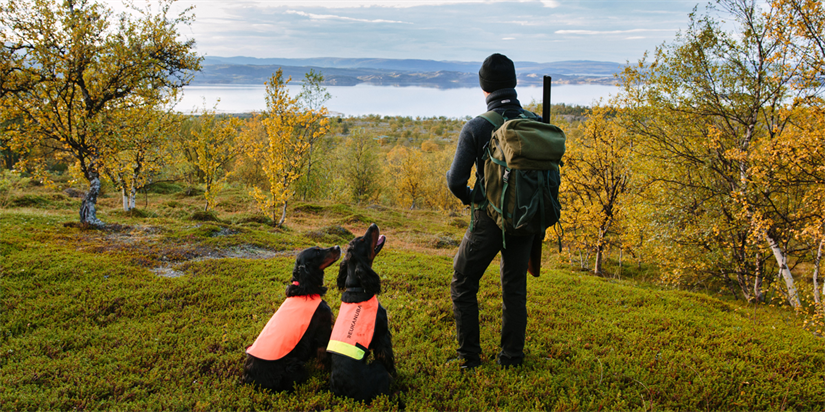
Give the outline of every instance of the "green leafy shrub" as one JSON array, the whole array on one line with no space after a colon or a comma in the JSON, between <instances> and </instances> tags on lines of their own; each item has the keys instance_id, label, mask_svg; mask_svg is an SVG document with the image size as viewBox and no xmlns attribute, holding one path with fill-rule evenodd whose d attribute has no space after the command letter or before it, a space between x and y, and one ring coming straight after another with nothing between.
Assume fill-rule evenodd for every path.
<instances>
[{"instance_id":1,"label":"green leafy shrub","mask_svg":"<svg viewBox=\"0 0 825 412\"><path fill-rule=\"evenodd\" d=\"M11 190L12 186L12 182L4 176L0 176L0 198L5 197Z\"/></svg>"},{"instance_id":2,"label":"green leafy shrub","mask_svg":"<svg viewBox=\"0 0 825 412\"><path fill-rule=\"evenodd\" d=\"M11 197L14 192L24 187L27 187L31 179L26 177L22 177L20 173L8 170L2 170L0 173L0 207L5 206L8 204Z\"/></svg>"}]
</instances>

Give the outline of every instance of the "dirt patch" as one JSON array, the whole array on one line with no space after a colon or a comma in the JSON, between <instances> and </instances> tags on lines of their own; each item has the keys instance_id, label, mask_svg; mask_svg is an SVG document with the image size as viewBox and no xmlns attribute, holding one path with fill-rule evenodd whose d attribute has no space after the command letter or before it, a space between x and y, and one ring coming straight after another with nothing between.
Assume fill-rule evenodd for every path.
<instances>
[{"instance_id":1,"label":"dirt patch","mask_svg":"<svg viewBox=\"0 0 825 412\"><path fill-rule=\"evenodd\" d=\"M267 259L277 257L292 256L296 256L301 250L287 251L276 251L257 247L249 245L243 245L223 250L218 250L217 253L203 258L207 259L222 258L262 259Z\"/></svg>"},{"instance_id":2,"label":"dirt patch","mask_svg":"<svg viewBox=\"0 0 825 412\"><path fill-rule=\"evenodd\" d=\"M238 231L233 229L227 228L223 228L211 234L211 237L215 237L228 236L234 235L240 233L242 233Z\"/></svg>"},{"instance_id":3,"label":"dirt patch","mask_svg":"<svg viewBox=\"0 0 825 412\"><path fill-rule=\"evenodd\" d=\"M197 243L170 242L162 236L168 231L162 227L150 226L132 226L112 224L93 230L84 230L79 234L75 233L61 240L73 244L78 251L97 253L118 254L129 260L134 264L148 268L158 276L172 278L183 276L186 273L181 270L185 264L204 260L232 258L247 259L266 259L287 256L295 256L300 251L278 251L251 245L242 245L225 248L201 245ZM223 228L211 234L212 237L231 236L241 232L230 228Z\"/></svg>"},{"instance_id":4,"label":"dirt patch","mask_svg":"<svg viewBox=\"0 0 825 412\"><path fill-rule=\"evenodd\" d=\"M172 267L165 265L151 269L152 272L161 277L174 278L182 276L187 273L176 269L185 267L189 263L215 259L235 258L246 259L265 259L288 256L296 256L301 250L287 251L275 251L248 245L243 245L227 249L216 249L204 255L194 257L188 260L180 261Z\"/></svg>"},{"instance_id":5,"label":"dirt patch","mask_svg":"<svg viewBox=\"0 0 825 412\"><path fill-rule=\"evenodd\" d=\"M158 276L169 278L176 278L185 275L185 273L180 271L175 270L171 268L165 267L159 267L150 270Z\"/></svg>"}]
</instances>

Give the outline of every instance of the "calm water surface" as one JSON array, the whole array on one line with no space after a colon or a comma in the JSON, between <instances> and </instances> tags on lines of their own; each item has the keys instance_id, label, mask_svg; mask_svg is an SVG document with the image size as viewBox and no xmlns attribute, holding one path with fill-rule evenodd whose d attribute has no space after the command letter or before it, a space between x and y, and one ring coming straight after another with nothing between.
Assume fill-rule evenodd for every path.
<instances>
[{"instance_id":1,"label":"calm water surface","mask_svg":"<svg viewBox=\"0 0 825 412\"><path fill-rule=\"evenodd\" d=\"M325 104L331 112L351 116L374 114L394 116L412 116L431 117L444 116L454 118L477 115L487 110L480 88L439 89L423 87L400 87L378 86L361 84L354 86L326 86L327 90L333 97ZM265 110L265 85L201 85L186 87L181 101L174 109L186 113L192 113L205 105L211 108L220 99L217 108L218 112L227 113L241 113ZM591 85L564 85L552 87L552 103L590 105L596 100L617 94L618 90L615 86ZM540 87L516 87L520 101L524 104L541 100L542 91ZM294 95L300 92L300 85L289 86L290 93Z\"/></svg>"}]
</instances>

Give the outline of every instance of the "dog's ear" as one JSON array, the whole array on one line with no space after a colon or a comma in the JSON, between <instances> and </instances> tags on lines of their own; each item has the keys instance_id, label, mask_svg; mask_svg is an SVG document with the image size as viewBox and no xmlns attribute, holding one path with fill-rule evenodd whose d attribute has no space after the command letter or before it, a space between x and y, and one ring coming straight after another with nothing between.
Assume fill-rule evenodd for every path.
<instances>
[{"instance_id":1,"label":"dog's ear","mask_svg":"<svg viewBox=\"0 0 825 412\"><path fill-rule=\"evenodd\" d=\"M301 285L305 285L305 282L308 282L308 271L306 266L302 264L296 264L294 267L292 277L292 281L297 281Z\"/></svg>"},{"instance_id":2,"label":"dog's ear","mask_svg":"<svg viewBox=\"0 0 825 412\"><path fill-rule=\"evenodd\" d=\"M296 296L303 295L307 294L307 288L309 285L307 282L307 271L305 265L300 265L296 263L293 269L292 277L291 282L297 282L297 285L293 283L288 285L285 292L287 296Z\"/></svg>"},{"instance_id":3,"label":"dog's ear","mask_svg":"<svg viewBox=\"0 0 825 412\"><path fill-rule=\"evenodd\" d=\"M368 266L364 264L359 263L356 268L356 273L361 285L366 293L379 294L381 288L379 275Z\"/></svg>"},{"instance_id":4,"label":"dog's ear","mask_svg":"<svg viewBox=\"0 0 825 412\"><path fill-rule=\"evenodd\" d=\"M347 258L341 261L339 268L339 273L337 279L337 287L340 289L344 289L346 286L346 280L348 275Z\"/></svg>"}]
</instances>

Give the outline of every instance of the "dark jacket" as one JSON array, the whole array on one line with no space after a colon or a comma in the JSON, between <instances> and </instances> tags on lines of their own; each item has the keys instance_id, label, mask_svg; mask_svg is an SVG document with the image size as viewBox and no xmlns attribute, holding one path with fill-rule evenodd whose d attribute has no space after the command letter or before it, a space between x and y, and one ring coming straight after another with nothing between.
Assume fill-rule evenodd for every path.
<instances>
[{"instance_id":1,"label":"dark jacket","mask_svg":"<svg viewBox=\"0 0 825 412\"><path fill-rule=\"evenodd\" d=\"M488 121L481 117L477 117L467 122L461 130L455 156L450 169L446 175L448 186L451 192L466 205L471 203L471 188L467 186L473 164L475 164L477 173L477 182L483 181L484 169L483 163L484 147L490 140L494 127ZM515 88L506 88L497 90L489 95L486 100L488 110L493 110L509 118L514 118L523 110L517 98L517 94ZM476 202L481 202L483 199L478 191Z\"/></svg>"}]
</instances>

